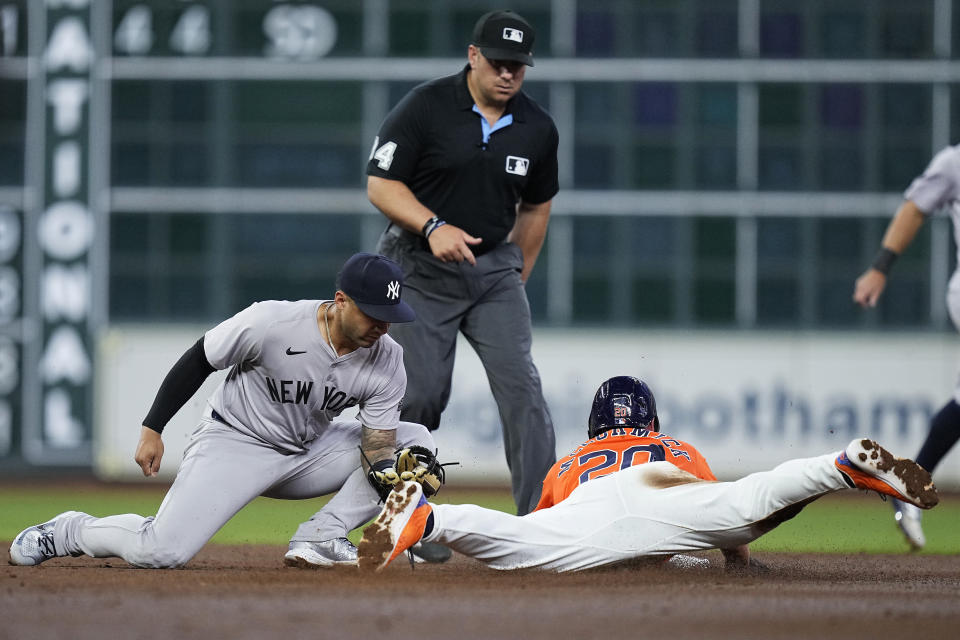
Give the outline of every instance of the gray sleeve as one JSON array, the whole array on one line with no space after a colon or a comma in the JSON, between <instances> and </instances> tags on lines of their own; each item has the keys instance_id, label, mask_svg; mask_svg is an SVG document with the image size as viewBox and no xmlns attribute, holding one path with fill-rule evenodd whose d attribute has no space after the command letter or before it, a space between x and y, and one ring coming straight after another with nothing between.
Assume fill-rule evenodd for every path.
<instances>
[{"instance_id":1,"label":"gray sleeve","mask_svg":"<svg viewBox=\"0 0 960 640\"><path fill-rule=\"evenodd\" d=\"M371 396L361 401L358 417L361 423L368 428L377 429L394 429L398 426L402 399L405 393L406 385L406 373L403 365L402 350L398 345L390 345L394 348L386 349L377 357L383 358L383 362L376 367L380 381Z\"/></svg>"},{"instance_id":2,"label":"gray sleeve","mask_svg":"<svg viewBox=\"0 0 960 640\"><path fill-rule=\"evenodd\" d=\"M273 318L273 307L270 302L257 302L211 329L204 335L204 349L207 360L215 368L219 370L227 368L240 362L255 360L260 356L263 338Z\"/></svg>"},{"instance_id":3,"label":"gray sleeve","mask_svg":"<svg viewBox=\"0 0 960 640\"><path fill-rule=\"evenodd\" d=\"M904 193L904 198L913 201L922 212L930 214L942 208L950 202L957 199L960 176L960 147L948 147L937 154L931 161L924 173L913 181Z\"/></svg>"}]
</instances>

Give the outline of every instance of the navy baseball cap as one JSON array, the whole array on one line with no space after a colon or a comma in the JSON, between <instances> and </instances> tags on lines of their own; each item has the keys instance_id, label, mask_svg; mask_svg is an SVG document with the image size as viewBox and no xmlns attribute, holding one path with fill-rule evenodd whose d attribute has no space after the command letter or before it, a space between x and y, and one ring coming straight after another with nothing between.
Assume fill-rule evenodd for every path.
<instances>
[{"instance_id":1,"label":"navy baseball cap","mask_svg":"<svg viewBox=\"0 0 960 640\"><path fill-rule=\"evenodd\" d=\"M532 49L535 38L535 30L523 17L511 11L493 11L481 16L474 27L473 44L479 48L483 56L491 60L510 60L520 62L528 66L534 66Z\"/></svg>"},{"instance_id":2,"label":"navy baseball cap","mask_svg":"<svg viewBox=\"0 0 960 640\"><path fill-rule=\"evenodd\" d=\"M394 323L410 322L416 318L414 310L400 299L403 286L402 270L398 264L385 256L367 253L357 253L349 258L344 264L337 277L337 288L347 294L365 314L378 321Z\"/></svg>"}]
</instances>

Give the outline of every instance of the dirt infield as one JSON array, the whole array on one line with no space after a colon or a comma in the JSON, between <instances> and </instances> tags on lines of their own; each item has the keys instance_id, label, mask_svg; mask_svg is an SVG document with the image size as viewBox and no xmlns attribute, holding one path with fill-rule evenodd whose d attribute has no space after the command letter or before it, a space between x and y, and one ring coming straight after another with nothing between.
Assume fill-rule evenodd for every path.
<instances>
[{"instance_id":1,"label":"dirt infield","mask_svg":"<svg viewBox=\"0 0 960 640\"><path fill-rule=\"evenodd\" d=\"M38 567L4 566L0 571L0 638L337 638L384 638L460 640L502 638L594 638L612 632L652 638L872 638L908 636L918 638L955 638L960 624L960 556L912 556L760 554L770 571L761 575L729 575L722 570L719 552L701 554L713 563L708 569L682 570L666 566L644 566L559 575L530 572L498 573L458 555L446 565L418 565L396 562L380 575L362 575L353 569L310 571L282 567L283 546L207 546L186 568L177 570L137 570L121 561L63 557Z\"/></svg>"}]
</instances>

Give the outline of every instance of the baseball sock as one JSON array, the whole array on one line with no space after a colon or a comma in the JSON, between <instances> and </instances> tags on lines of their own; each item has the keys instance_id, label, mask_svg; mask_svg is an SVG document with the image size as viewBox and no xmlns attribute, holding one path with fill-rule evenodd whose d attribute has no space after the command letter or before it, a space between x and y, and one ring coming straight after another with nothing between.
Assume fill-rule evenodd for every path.
<instances>
[{"instance_id":1,"label":"baseball sock","mask_svg":"<svg viewBox=\"0 0 960 640\"><path fill-rule=\"evenodd\" d=\"M431 510L426 521L424 531L421 537L421 539L428 536L433 530L434 526L434 514L432 510Z\"/></svg>"},{"instance_id":2,"label":"baseball sock","mask_svg":"<svg viewBox=\"0 0 960 640\"><path fill-rule=\"evenodd\" d=\"M941 408L931 421L930 430L916 458L916 462L931 473L940 461L960 438L960 406L955 400L951 400Z\"/></svg>"}]
</instances>

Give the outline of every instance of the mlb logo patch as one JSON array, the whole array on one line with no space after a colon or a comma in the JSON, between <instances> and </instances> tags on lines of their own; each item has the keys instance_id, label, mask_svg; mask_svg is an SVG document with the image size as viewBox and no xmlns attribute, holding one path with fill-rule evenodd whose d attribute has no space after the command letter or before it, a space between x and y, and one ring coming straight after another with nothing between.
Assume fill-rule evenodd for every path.
<instances>
[{"instance_id":1,"label":"mlb logo patch","mask_svg":"<svg viewBox=\"0 0 960 640\"><path fill-rule=\"evenodd\" d=\"M525 158L514 156L507 156L506 161L506 172L513 175L526 176L529 165L529 160Z\"/></svg>"},{"instance_id":2,"label":"mlb logo patch","mask_svg":"<svg viewBox=\"0 0 960 640\"><path fill-rule=\"evenodd\" d=\"M513 41L518 43L522 43L524 34L522 30L517 29L509 27L504 27L503 32L502 39Z\"/></svg>"}]
</instances>

